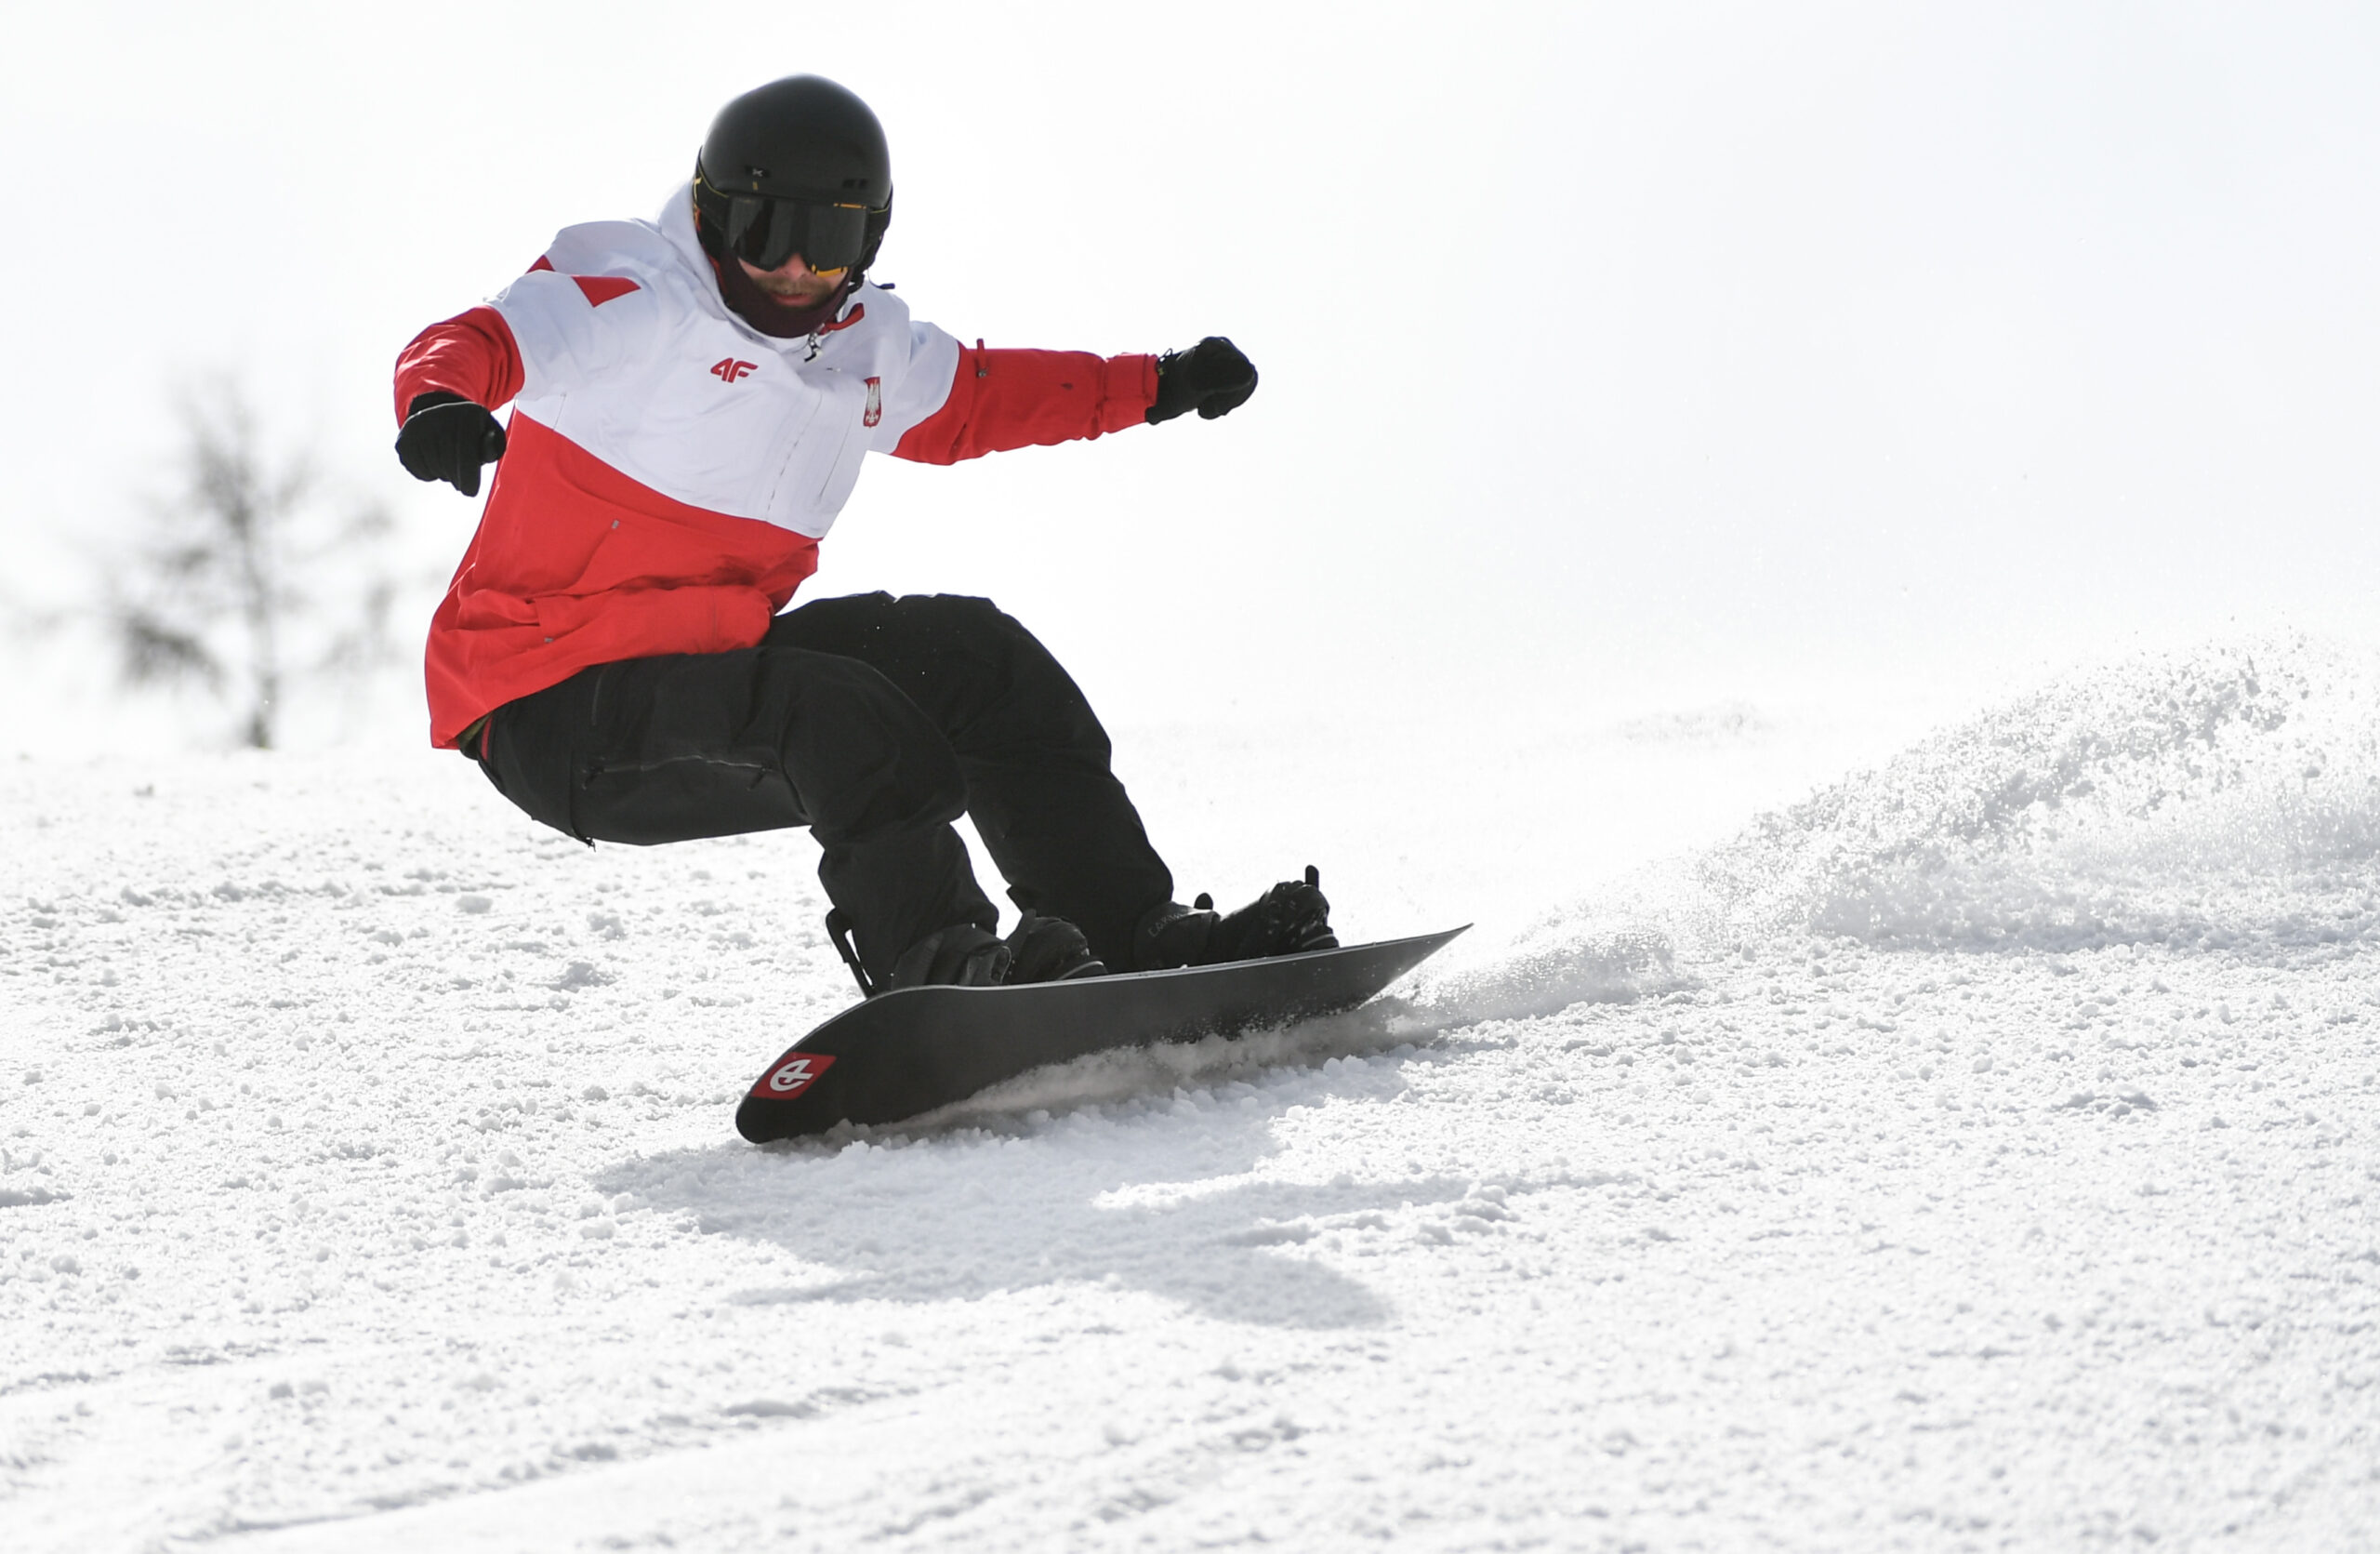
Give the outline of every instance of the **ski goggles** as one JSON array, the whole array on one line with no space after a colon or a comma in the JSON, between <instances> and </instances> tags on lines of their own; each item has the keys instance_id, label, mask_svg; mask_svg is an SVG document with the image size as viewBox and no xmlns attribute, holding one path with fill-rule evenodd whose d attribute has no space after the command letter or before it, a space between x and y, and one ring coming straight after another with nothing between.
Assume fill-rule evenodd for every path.
<instances>
[{"instance_id":1,"label":"ski goggles","mask_svg":"<svg viewBox=\"0 0 2380 1554\"><path fill-rule=\"evenodd\" d=\"M865 253L870 212L866 206L749 195L734 195L727 197L723 236L730 253L759 270L774 271L799 253L812 272L828 275L857 263Z\"/></svg>"}]
</instances>

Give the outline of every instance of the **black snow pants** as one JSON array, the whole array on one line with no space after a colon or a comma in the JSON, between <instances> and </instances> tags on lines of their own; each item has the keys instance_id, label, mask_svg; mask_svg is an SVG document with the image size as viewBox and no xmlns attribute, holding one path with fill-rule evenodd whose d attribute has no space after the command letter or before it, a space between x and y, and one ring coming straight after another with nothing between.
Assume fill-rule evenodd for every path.
<instances>
[{"instance_id":1,"label":"black snow pants","mask_svg":"<svg viewBox=\"0 0 2380 1554\"><path fill-rule=\"evenodd\" d=\"M828 898L849 916L863 965L880 982L903 950L932 931L962 922L995 927L998 914L978 885L951 821L968 812L1020 907L1073 921L1113 970L1131 968L1130 933L1143 913L1171 897L1172 880L1110 765L1110 741L1076 684L1030 633L985 599L877 594L819 600L777 618L760 646L727 653L654 657L596 666L492 713L482 764L497 789L532 817L583 841L650 844L807 825L824 850L819 873Z\"/></svg>"}]
</instances>

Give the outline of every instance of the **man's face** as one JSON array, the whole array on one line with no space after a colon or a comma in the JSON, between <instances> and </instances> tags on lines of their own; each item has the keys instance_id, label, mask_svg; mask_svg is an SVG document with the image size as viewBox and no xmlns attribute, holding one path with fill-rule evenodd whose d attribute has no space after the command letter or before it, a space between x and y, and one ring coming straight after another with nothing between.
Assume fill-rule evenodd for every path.
<instances>
[{"instance_id":1,"label":"man's face","mask_svg":"<svg viewBox=\"0 0 2380 1554\"><path fill-rule=\"evenodd\" d=\"M754 284L775 299L791 307L817 307L830 299L847 272L841 267L822 272L810 270L804 258L798 254L774 270L764 271L738 258L736 261Z\"/></svg>"}]
</instances>

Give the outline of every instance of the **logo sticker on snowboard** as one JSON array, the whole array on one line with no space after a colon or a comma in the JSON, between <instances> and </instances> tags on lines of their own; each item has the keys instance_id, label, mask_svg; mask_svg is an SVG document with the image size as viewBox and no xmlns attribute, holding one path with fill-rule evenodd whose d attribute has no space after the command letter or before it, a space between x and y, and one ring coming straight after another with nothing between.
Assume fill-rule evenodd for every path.
<instances>
[{"instance_id":1,"label":"logo sticker on snowboard","mask_svg":"<svg viewBox=\"0 0 2380 1554\"><path fill-rule=\"evenodd\" d=\"M749 1094L755 1098L788 1100L797 1096L825 1073L837 1061L833 1056L815 1054L788 1054L784 1060L766 1073Z\"/></svg>"}]
</instances>

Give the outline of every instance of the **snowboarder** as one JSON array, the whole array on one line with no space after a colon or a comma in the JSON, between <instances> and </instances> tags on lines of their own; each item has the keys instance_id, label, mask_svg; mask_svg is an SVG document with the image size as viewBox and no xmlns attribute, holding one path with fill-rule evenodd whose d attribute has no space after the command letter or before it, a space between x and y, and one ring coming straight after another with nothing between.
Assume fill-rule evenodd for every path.
<instances>
[{"instance_id":1,"label":"snowboarder","mask_svg":"<svg viewBox=\"0 0 2380 1554\"><path fill-rule=\"evenodd\" d=\"M700 149L694 175L654 220L573 225L492 301L425 329L398 358L398 456L410 473L477 496L483 464L498 465L478 529L431 623L426 667L433 743L465 751L524 813L581 840L648 844L807 824L822 845L821 880L871 986L1025 982L1285 954L1336 945L1312 870L1228 916L1172 900L1173 882L1111 767L1109 740L1076 684L1035 637L986 600L945 596L827 598L786 612L871 451L934 464L1237 408L1259 381L1247 357L1222 337L1157 357L965 347L866 277L891 219L893 183L882 127L860 98L823 77L800 74L748 91L721 109ZM1005 940L950 822L969 812L1024 916Z\"/></svg>"}]
</instances>

